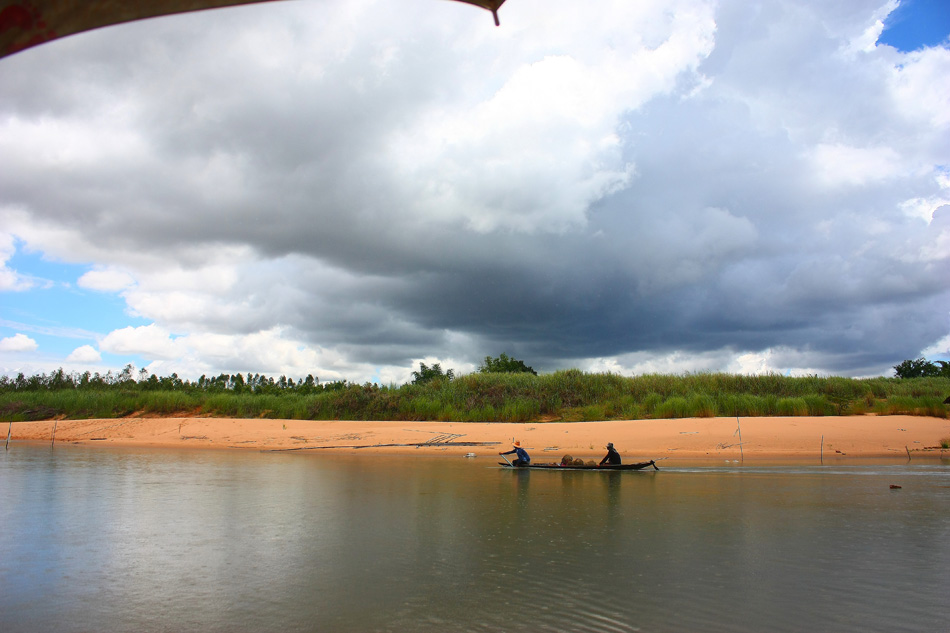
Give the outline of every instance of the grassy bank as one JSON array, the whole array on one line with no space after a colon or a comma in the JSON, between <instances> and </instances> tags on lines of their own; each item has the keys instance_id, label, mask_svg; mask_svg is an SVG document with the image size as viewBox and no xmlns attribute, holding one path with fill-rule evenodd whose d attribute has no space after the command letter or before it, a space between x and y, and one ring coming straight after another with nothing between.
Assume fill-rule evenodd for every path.
<instances>
[{"instance_id":1,"label":"grassy bank","mask_svg":"<svg viewBox=\"0 0 950 633\"><path fill-rule=\"evenodd\" d=\"M418 385L386 386L335 383L324 388L258 390L223 388L219 384L179 382L169 385L123 380L112 384L53 381L0 385L0 421L125 417L129 415L201 415L223 417L297 419L477 421L573 421L730 416L825 416L867 414L948 417L948 406L942 403L950 393L950 378L893 378L791 377L771 374L752 376L712 373L626 377L569 370L537 376L529 374L475 374Z\"/></svg>"}]
</instances>

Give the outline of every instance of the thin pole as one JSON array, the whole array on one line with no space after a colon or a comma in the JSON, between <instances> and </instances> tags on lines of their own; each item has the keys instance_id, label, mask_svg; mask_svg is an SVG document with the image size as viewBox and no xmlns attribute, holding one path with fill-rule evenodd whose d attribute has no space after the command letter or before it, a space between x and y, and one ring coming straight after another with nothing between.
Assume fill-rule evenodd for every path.
<instances>
[{"instance_id":1,"label":"thin pole","mask_svg":"<svg viewBox=\"0 0 950 633\"><path fill-rule=\"evenodd\" d=\"M821 440L820 459L821 464L823 464L823 435L822 433Z\"/></svg>"},{"instance_id":2,"label":"thin pole","mask_svg":"<svg viewBox=\"0 0 950 633\"><path fill-rule=\"evenodd\" d=\"M737 422L737 428L739 440L740 454L740 461L744 461L744 457L742 445L741 429L741 425L739 421L739 416L737 412L736 416Z\"/></svg>"},{"instance_id":3,"label":"thin pole","mask_svg":"<svg viewBox=\"0 0 950 633\"><path fill-rule=\"evenodd\" d=\"M55 435L56 430L58 422L58 420L54 420L54 426L52 431L51 442L51 449L54 447Z\"/></svg>"},{"instance_id":4,"label":"thin pole","mask_svg":"<svg viewBox=\"0 0 950 633\"><path fill-rule=\"evenodd\" d=\"M12 421L11 421L8 428L8 433L6 443L5 450L8 450L11 435L12 429Z\"/></svg>"}]
</instances>

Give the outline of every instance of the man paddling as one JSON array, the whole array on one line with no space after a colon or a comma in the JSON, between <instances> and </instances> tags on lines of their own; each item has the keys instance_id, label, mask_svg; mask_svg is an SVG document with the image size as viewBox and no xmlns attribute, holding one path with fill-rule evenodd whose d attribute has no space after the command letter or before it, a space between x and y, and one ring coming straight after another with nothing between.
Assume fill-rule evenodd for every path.
<instances>
[{"instance_id":1,"label":"man paddling","mask_svg":"<svg viewBox=\"0 0 950 633\"><path fill-rule=\"evenodd\" d=\"M517 458L511 464L516 467L529 465L530 461L530 457L526 451L522 447L521 449L520 441L516 441L512 450L505 452L499 452L499 455L517 454Z\"/></svg>"},{"instance_id":2,"label":"man paddling","mask_svg":"<svg viewBox=\"0 0 950 633\"><path fill-rule=\"evenodd\" d=\"M601 461L599 465L603 466L605 463L609 465L621 465L621 457L614 447L613 443L608 443L606 446L607 450L607 454Z\"/></svg>"}]
</instances>

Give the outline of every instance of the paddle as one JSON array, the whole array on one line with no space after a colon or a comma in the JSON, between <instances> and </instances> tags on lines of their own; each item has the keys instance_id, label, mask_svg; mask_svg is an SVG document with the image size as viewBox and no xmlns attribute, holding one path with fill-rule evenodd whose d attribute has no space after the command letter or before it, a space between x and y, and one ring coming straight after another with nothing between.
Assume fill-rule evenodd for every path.
<instances>
[{"instance_id":1,"label":"paddle","mask_svg":"<svg viewBox=\"0 0 950 633\"><path fill-rule=\"evenodd\" d=\"M510 467L514 468L514 466L503 453L501 455L505 461L506 462L507 462Z\"/></svg>"}]
</instances>

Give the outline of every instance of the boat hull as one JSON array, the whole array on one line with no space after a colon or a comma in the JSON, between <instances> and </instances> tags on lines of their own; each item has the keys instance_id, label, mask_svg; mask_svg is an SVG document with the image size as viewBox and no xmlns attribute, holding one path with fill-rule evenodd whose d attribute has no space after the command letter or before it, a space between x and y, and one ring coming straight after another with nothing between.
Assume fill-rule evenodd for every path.
<instances>
[{"instance_id":1,"label":"boat hull","mask_svg":"<svg viewBox=\"0 0 950 633\"><path fill-rule=\"evenodd\" d=\"M502 462L498 463L506 468L521 469L558 470L586 470L606 472L611 471L642 470L652 466L655 470L659 470L653 459L647 462L613 465L605 465L601 466L597 465L590 466L586 465L562 465L557 463L535 464L530 464L516 467Z\"/></svg>"}]
</instances>

